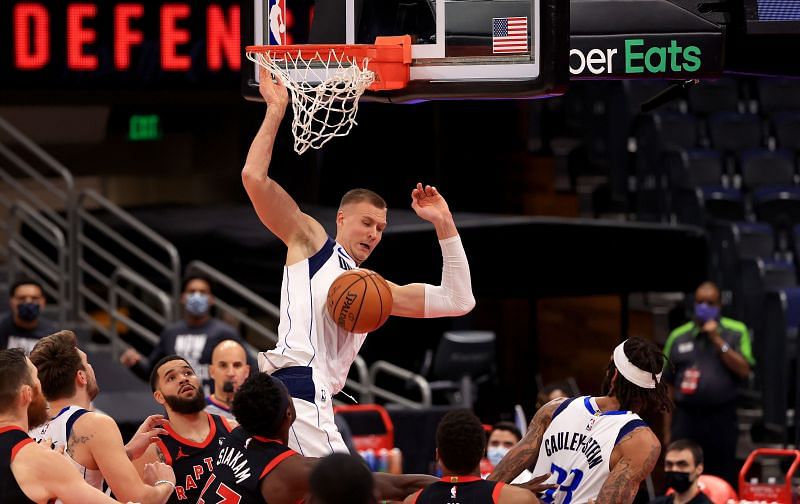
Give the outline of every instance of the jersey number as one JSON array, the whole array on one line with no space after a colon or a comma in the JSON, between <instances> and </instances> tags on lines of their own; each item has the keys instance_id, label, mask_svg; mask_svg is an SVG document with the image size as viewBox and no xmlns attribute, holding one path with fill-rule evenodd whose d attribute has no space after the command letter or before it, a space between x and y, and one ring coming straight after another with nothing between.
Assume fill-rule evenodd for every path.
<instances>
[{"instance_id":1,"label":"jersey number","mask_svg":"<svg viewBox=\"0 0 800 504\"><path fill-rule=\"evenodd\" d=\"M216 504L240 504L242 496L229 487L224 483L220 483L215 493L222 500L218 500ZM205 485L197 502L197 504L205 504L204 495L206 491L217 477L213 473L207 481L206 485Z\"/></svg>"},{"instance_id":2,"label":"jersey number","mask_svg":"<svg viewBox=\"0 0 800 504\"><path fill-rule=\"evenodd\" d=\"M549 489L543 494L542 502L549 503L555 502L555 492L564 492L564 497L561 504L570 504L572 501L572 494L578 489L583 477L583 471L577 469L567 470L551 463L550 471L555 473L557 477L556 483L560 486L555 489ZM567 486L563 484L568 480L570 475L572 475L571 480Z\"/></svg>"}]
</instances>

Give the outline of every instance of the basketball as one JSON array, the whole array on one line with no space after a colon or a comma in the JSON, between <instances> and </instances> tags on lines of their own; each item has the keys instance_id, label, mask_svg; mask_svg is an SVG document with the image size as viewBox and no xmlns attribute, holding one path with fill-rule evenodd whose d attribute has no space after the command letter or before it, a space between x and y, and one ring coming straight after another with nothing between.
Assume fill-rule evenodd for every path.
<instances>
[{"instance_id":1,"label":"basketball","mask_svg":"<svg viewBox=\"0 0 800 504\"><path fill-rule=\"evenodd\" d=\"M344 272L334 281L329 289L327 300L327 308L329 314L338 326L350 332L359 333L371 332L381 327L390 315L393 303L391 290L387 282L376 272L365 269L355 269Z\"/></svg>"}]
</instances>

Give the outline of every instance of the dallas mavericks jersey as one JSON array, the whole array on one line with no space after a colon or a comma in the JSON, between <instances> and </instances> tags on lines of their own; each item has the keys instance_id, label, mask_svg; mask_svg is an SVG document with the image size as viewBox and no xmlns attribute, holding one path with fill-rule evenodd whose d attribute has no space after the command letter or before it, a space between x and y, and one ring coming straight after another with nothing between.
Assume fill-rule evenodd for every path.
<instances>
[{"instance_id":1,"label":"dallas mavericks jersey","mask_svg":"<svg viewBox=\"0 0 800 504\"><path fill-rule=\"evenodd\" d=\"M44 439L51 439L54 444L58 447L63 446L65 450L64 455L80 473L88 484L102 491L106 491L104 478L100 470L88 469L72 459L66 450L67 444L71 434L74 423L83 415L90 412L78 406L73 405L64 408L53 418L42 426L32 430L29 435L38 442Z\"/></svg>"},{"instance_id":2,"label":"dallas mavericks jersey","mask_svg":"<svg viewBox=\"0 0 800 504\"><path fill-rule=\"evenodd\" d=\"M275 349L259 354L259 369L270 374L280 369L295 366L311 366L315 371L315 379L321 375L326 380L332 395L343 389L351 365L355 359L367 335L349 332L342 329L328 315L326 305L328 290L335 279L345 271L357 268L355 262L340 245L329 238L320 250L307 259L285 267L281 288L280 319L278 330L279 340Z\"/></svg>"},{"instance_id":3,"label":"dallas mavericks jersey","mask_svg":"<svg viewBox=\"0 0 800 504\"><path fill-rule=\"evenodd\" d=\"M629 411L614 411L600 412L594 397L585 396L566 400L554 411L552 421L543 436L538 458L533 474L553 473L547 483L559 484L558 488L546 491L541 500L545 503L570 504L583 504L596 497L610 473L609 463L612 451L618 442L636 428L648 426L637 414Z\"/></svg>"}]
</instances>

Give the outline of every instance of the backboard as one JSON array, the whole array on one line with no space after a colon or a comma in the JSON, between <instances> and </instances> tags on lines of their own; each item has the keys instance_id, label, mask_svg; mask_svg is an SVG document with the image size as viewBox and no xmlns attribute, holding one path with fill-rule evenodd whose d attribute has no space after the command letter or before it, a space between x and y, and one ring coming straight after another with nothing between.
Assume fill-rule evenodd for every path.
<instances>
[{"instance_id":1,"label":"backboard","mask_svg":"<svg viewBox=\"0 0 800 504\"><path fill-rule=\"evenodd\" d=\"M404 89L386 92L367 92L362 99L374 101L406 102L433 99L462 98L527 98L561 93L568 82L569 0L250 0L243 11L241 23L243 45L309 44L373 44L377 36L411 35L413 44L409 83ZM258 99L256 66L248 62L243 65L243 93L247 98Z\"/></svg>"}]
</instances>

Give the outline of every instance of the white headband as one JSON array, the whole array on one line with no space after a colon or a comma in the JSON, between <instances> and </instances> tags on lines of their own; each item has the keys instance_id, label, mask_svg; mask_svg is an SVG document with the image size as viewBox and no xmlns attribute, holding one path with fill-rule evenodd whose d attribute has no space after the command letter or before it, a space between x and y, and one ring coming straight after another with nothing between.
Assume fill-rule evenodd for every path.
<instances>
[{"instance_id":1,"label":"white headband","mask_svg":"<svg viewBox=\"0 0 800 504\"><path fill-rule=\"evenodd\" d=\"M616 347L613 354L613 358L616 368L622 376L632 383L642 388L651 389L655 389L658 382L660 382L662 373L657 373L655 382L653 379L653 374L643 370L631 363L624 351L624 341Z\"/></svg>"}]
</instances>

